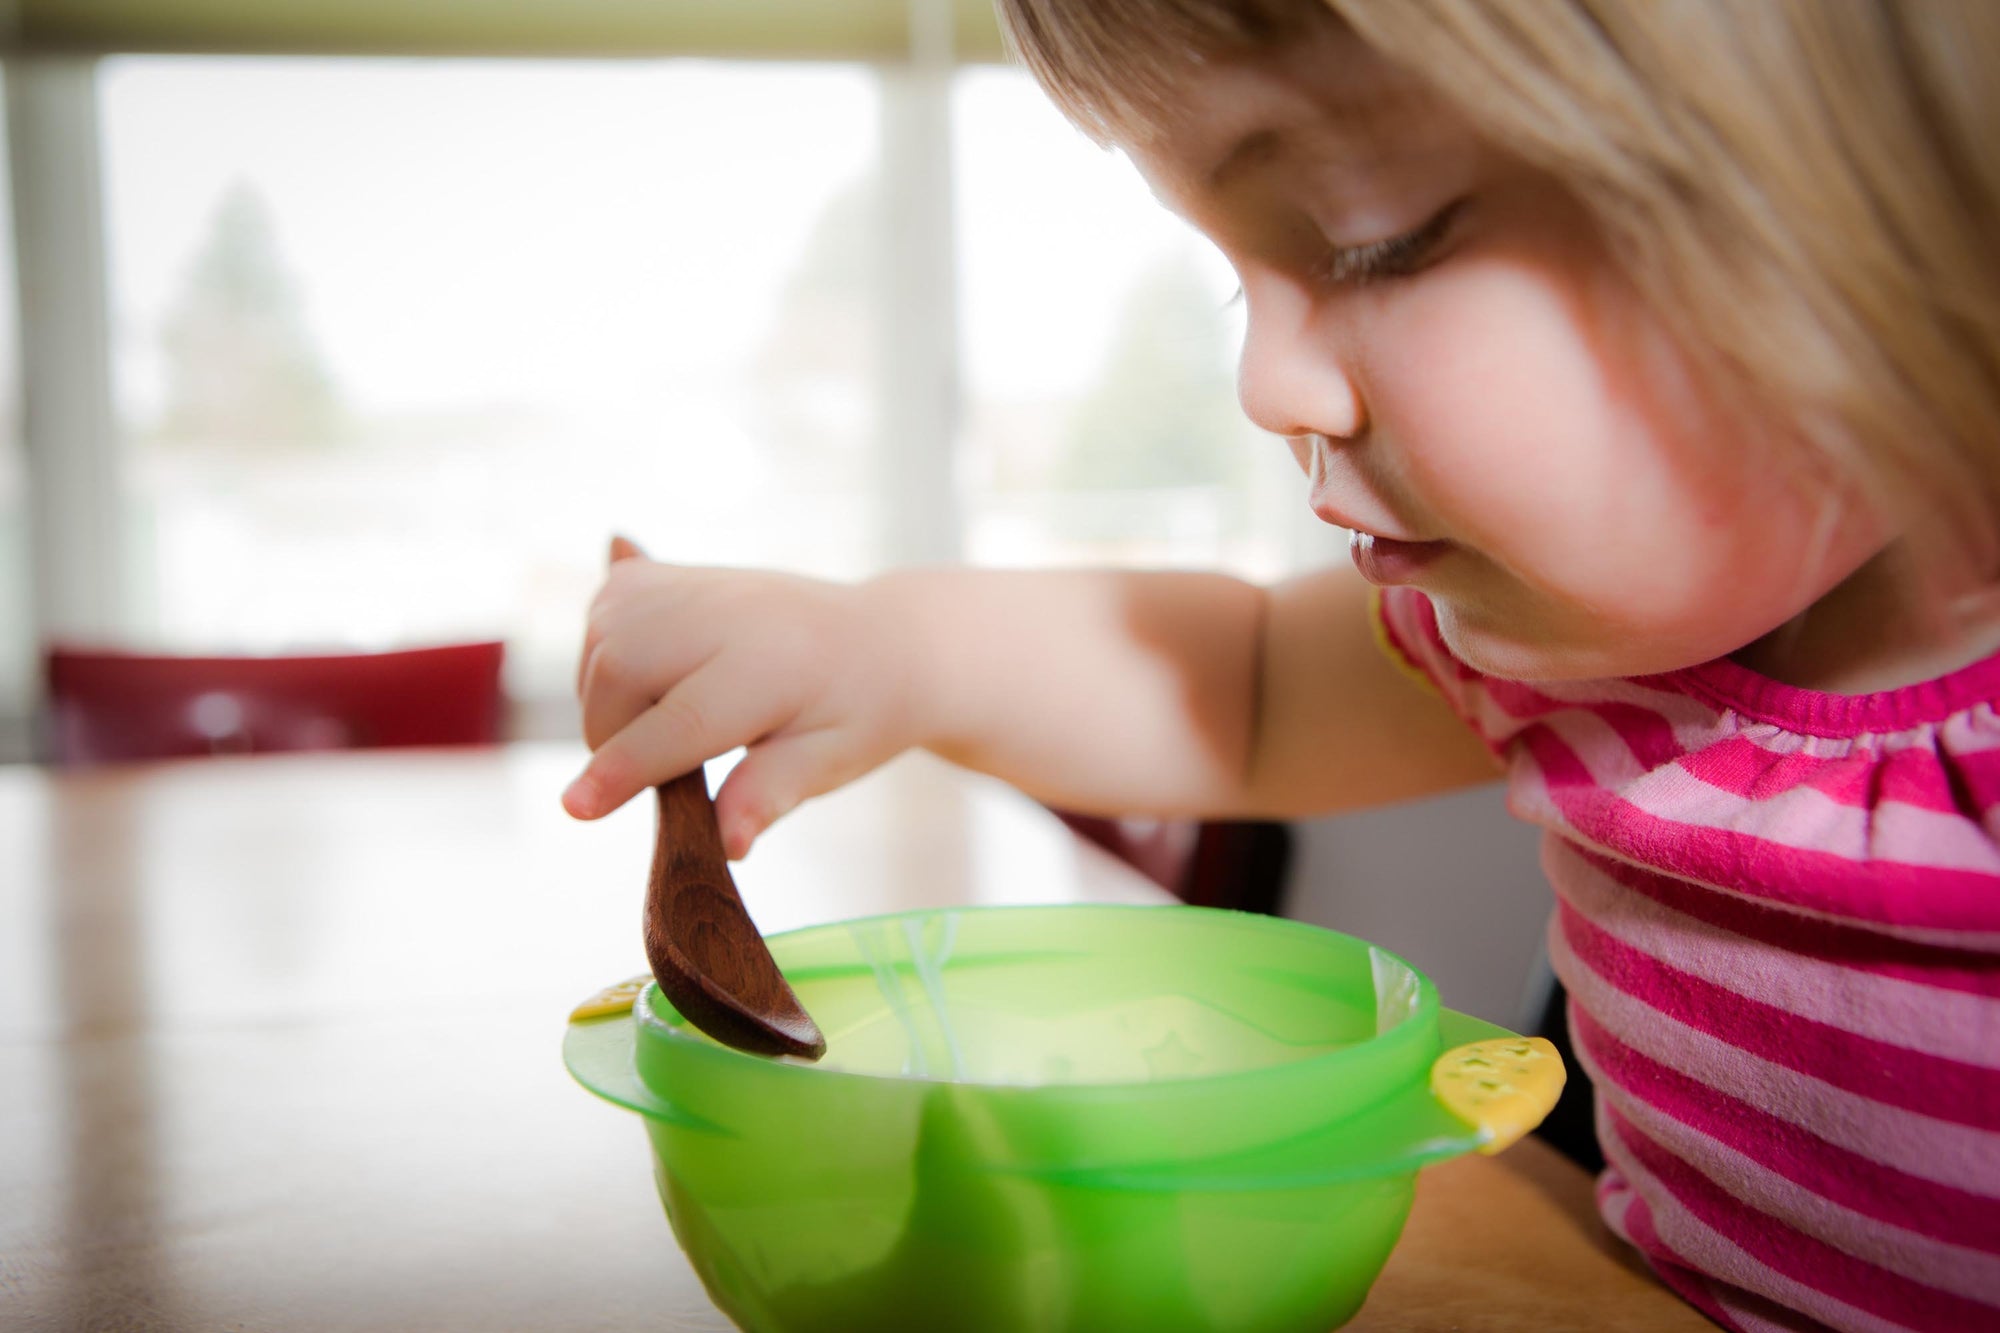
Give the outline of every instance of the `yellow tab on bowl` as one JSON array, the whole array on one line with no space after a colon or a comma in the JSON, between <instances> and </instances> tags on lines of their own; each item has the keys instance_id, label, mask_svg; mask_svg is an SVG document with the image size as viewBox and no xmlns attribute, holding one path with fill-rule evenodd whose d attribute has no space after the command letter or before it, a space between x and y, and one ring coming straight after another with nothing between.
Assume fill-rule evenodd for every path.
<instances>
[{"instance_id":1,"label":"yellow tab on bowl","mask_svg":"<svg viewBox=\"0 0 2000 1333\"><path fill-rule=\"evenodd\" d=\"M652 979L650 975L641 975L605 988L576 1006L569 1015L569 1022L575 1022L611 1016L621 1016L629 1013L639 993Z\"/></svg>"},{"instance_id":2,"label":"yellow tab on bowl","mask_svg":"<svg viewBox=\"0 0 2000 1333\"><path fill-rule=\"evenodd\" d=\"M1554 1107L1566 1079L1564 1064L1552 1043L1540 1037L1512 1037L1475 1042L1447 1051L1433 1063L1430 1079L1431 1093L1445 1109L1488 1134L1478 1151L1490 1155L1501 1151L1538 1125Z\"/></svg>"}]
</instances>

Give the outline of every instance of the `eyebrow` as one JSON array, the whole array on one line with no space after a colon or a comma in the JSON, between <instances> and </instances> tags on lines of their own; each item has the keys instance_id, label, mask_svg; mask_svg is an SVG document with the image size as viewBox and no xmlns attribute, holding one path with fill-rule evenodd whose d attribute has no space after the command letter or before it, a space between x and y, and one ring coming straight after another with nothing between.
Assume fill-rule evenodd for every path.
<instances>
[{"instance_id":1,"label":"eyebrow","mask_svg":"<svg viewBox=\"0 0 2000 1333\"><path fill-rule=\"evenodd\" d=\"M1205 189L1210 193L1218 193L1235 177L1280 157L1286 149L1284 137L1278 130L1266 127L1252 132L1237 140L1231 149L1203 177Z\"/></svg>"},{"instance_id":2,"label":"eyebrow","mask_svg":"<svg viewBox=\"0 0 2000 1333\"><path fill-rule=\"evenodd\" d=\"M1335 161L1351 165L1379 162L1383 149L1361 138L1334 133L1321 137L1309 129L1297 133L1296 127L1269 126L1246 133L1210 168L1199 177L1203 194L1219 198L1239 179L1281 160ZM1344 129L1378 125L1393 118L1366 111L1345 118Z\"/></svg>"},{"instance_id":3,"label":"eyebrow","mask_svg":"<svg viewBox=\"0 0 2000 1333\"><path fill-rule=\"evenodd\" d=\"M1287 119L1253 129L1241 136L1199 179L1206 194L1217 194L1239 177L1307 148L1316 156L1323 136L1327 146L1347 145L1349 152L1328 152L1328 156L1360 161L1376 155L1368 141L1387 126L1401 126L1411 122L1413 110L1433 105L1419 92L1412 90L1332 105L1322 105L1317 116L1307 123Z\"/></svg>"}]
</instances>

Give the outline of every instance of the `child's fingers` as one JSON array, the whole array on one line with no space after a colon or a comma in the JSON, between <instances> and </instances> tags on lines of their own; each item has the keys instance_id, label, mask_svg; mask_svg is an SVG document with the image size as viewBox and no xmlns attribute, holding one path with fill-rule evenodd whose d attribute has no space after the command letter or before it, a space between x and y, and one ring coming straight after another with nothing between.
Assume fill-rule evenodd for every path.
<instances>
[{"instance_id":1,"label":"child's fingers","mask_svg":"<svg viewBox=\"0 0 2000 1333\"><path fill-rule=\"evenodd\" d=\"M755 694L747 694L727 679L728 672L711 664L690 675L655 703L635 711L628 722L599 744L583 771L564 793L563 805L575 818L594 819L611 812L645 789L688 772L706 760L775 729L783 719L780 705L768 695L760 708Z\"/></svg>"},{"instance_id":2,"label":"child's fingers","mask_svg":"<svg viewBox=\"0 0 2000 1333\"><path fill-rule=\"evenodd\" d=\"M677 685L675 678L665 672L665 666L638 653L628 641L617 642L601 641L593 647L584 666L579 693L582 709L582 731L585 742L593 751L600 749Z\"/></svg>"},{"instance_id":3,"label":"child's fingers","mask_svg":"<svg viewBox=\"0 0 2000 1333\"><path fill-rule=\"evenodd\" d=\"M595 630L587 630L578 658L574 690L579 702L585 698L588 679L594 658L603 641L603 636Z\"/></svg>"},{"instance_id":4,"label":"child's fingers","mask_svg":"<svg viewBox=\"0 0 2000 1333\"><path fill-rule=\"evenodd\" d=\"M766 829L802 802L840 786L867 771L875 762L858 751L851 734L837 728L823 728L778 735L753 745L725 778L714 799L726 854L739 860Z\"/></svg>"},{"instance_id":5,"label":"child's fingers","mask_svg":"<svg viewBox=\"0 0 2000 1333\"><path fill-rule=\"evenodd\" d=\"M593 605L578 658L575 688L579 698L583 697L591 661L604 638L599 608L605 593L600 592L598 599ZM627 560L647 560L643 550L629 539L615 534L609 541L608 563L613 566Z\"/></svg>"},{"instance_id":6,"label":"child's fingers","mask_svg":"<svg viewBox=\"0 0 2000 1333\"><path fill-rule=\"evenodd\" d=\"M725 646L707 629L651 614L641 605L605 613L593 624L580 670L578 693L585 744L594 750L717 658Z\"/></svg>"}]
</instances>

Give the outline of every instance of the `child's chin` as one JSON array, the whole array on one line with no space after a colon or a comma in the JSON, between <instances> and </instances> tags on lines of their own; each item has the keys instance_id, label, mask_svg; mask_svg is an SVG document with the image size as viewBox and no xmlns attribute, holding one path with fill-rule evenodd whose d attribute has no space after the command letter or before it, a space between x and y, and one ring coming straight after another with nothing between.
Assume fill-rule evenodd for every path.
<instances>
[{"instance_id":1,"label":"child's chin","mask_svg":"<svg viewBox=\"0 0 2000 1333\"><path fill-rule=\"evenodd\" d=\"M1434 603L1441 636L1455 658L1480 673L1495 678L1525 682L1601 679L1653 674L1689 664L1670 654L1635 652L1633 643L1606 630L1600 635L1554 632L1518 614L1488 617L1438 599Z\"/></svg>"}]
</instances>

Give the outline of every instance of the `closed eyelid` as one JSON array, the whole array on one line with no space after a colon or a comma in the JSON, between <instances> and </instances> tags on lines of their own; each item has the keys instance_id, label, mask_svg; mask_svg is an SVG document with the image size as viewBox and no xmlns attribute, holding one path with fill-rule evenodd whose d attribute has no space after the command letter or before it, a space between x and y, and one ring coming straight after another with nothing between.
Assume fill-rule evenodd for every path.
<instances>
[{"instance_id":1,"label":"closed eyelid","mask_svg":"<svg viewBox=\"0 0 2000 1333\"><path fill-rule=\"evenodd\" d=\"M1192 219L1239 275L1239 284L1219 308L1227 310L1248 302L1247 283L1240 279L1251 268L1289 274L1308 281L1341 285L1400 275L1401 266L1414 266L1430 260L1432 249L1444 241L1472 200L1470 193L1448 203L1410 231L1359 245L1330 246L1326 229L1302 210L1286 210L1281 220L1260 219L1253 214L1218 214Z\"/></svg>"},{"instance_id":2,"label":"closed eyelid","mask_svg":"<svg viewBox=\"0 0 2000 1333\"><path fill-rule=\"evenodd\" d=\"M1446 205L1414 229L1380 240L1348 246L1331 246L1317 268L1320 278L1337 283L1364 281L1376 277L1396 276L1425 260L1462 212L1469 201L1462 197Z\"/></svg>"}]
</instances>

